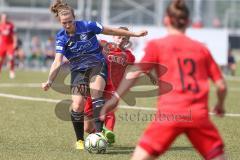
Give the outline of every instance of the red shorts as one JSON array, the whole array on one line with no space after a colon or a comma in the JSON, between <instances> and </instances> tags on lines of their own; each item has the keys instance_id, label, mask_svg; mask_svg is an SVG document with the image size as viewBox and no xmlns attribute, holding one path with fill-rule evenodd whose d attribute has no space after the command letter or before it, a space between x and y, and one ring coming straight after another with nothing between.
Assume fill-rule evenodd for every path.
<instances>
[{"instance_id":1,"label":"red shorts","mask_svg":"<svg viewBox=\"0 0 240 160\"><path fill-rule=\"evenodd\" d=\"M5 57L6 55L7 54L11 56L13 56L15 51L13 45L14 44L1 44L0 51L0 57Z\"/></svg>"},{"instance_id":2,"label":"red shorts","mask_svg":"<svg viewBox=\"0 0 240 160\"><path fill-rule=\"evenodd\" d=\"M177 123L163 123L154 121L148 126L140 140L139 145L141 147L148 152L151 156L158 156L166 151L170 146L177 136L183 133L185 134L193 145L206 160L211 159L220 155L224 153L223 149L224 145L222 140L216 128L209 119L208 117L201 120L203 121L199 123L191 122L187 122L187 125L181 122Z\"/></svg>"}]
</instances>

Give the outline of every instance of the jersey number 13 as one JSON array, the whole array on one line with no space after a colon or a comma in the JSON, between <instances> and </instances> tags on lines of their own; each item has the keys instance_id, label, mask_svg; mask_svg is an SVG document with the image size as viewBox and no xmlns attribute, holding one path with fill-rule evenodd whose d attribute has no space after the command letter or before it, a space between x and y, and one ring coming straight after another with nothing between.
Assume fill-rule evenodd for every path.
<instances>
[{"instance_id":1,"label":"jersey number 13","mask_svg":"<svg viewBox=\"0 0 240 160\"><path fill-rule=\"evenodd\" d=\"M180 75L181 82L183 91L190 91L194 93L198 93L199 91L199 86L197 80L195 76L196 72L196 63L193 59L189 58L182 59L178 58L178 64Z\"/></svg>"}]
</instances>

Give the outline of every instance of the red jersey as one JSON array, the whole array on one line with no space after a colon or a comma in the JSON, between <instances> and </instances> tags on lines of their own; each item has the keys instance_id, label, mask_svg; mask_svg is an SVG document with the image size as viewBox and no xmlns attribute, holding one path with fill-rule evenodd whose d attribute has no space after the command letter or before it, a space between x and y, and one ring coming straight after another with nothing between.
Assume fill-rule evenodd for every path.
<instances>
[{"instance_id":1,"label":"red jersey","mask_svg":"<svg viewBox=\"0 0 240 160\"><path fill-rule=\"evenodd\" d=\"M14 25L10 22L6 22L8 23L0 23L0 32L1 42L4 44L9 44L13 43L14 27Z\"/></svg>"},{"instance_id":2,"label":"red jersey","mask_svg":"<svg viewBox=\"0 0 240 160\"><path fill-rule=\"evenodd\" d=\"M122 79L124 75L126 67L130 64L133 64L135 60L135 57L130 50L122 50L114 45L113 46L110 42L106 47L107 47L107 49L103 49L103 52L105 56L108 67L108 73L107 88L111 86L113 90L116 90ZM107 43L106 41L102 41L103 43Z\"/></svg>"},{"instance_id":3,"label":"red jersey","mask_svg":"<svg viewBox=\"0 0 240 160\"><path fill-rule=\"evenodd\" d=\"M112 96L112 91L115 91L120 83L124 75L126 67L130 64L133 64L135 60L135 56L132 54L130 50L124 50L124 51L119 48L115 47L116 46L111 43L109 43L106 41L101 40L101 44L103 45L103 53L106 59L108 70L108 74L107 85L106 83L104 98L107 99L111 98ZM92 116L92 101L90 97L88 97L87 102L85 106L84 112L88 115L86 116ZM109 127L113 129L113 126Z\"/></svg>"},{"instance_id":4,"label":"red jersey","mask_svg":"<svg viewBox=\"0 0 240 160\"><path fill-rule=\"evenodd\" d=\"M145 49L145 55L141 61L141 63L149 63L161 64L167 68L167 72L159 77L159 80L164 81L172 85L172 90L168 93L162 95L158 97L158 102L159 110L169 112L177 112L189 110L193 111L197 110L197 112L203 111L204 115L208 114L208 98L209 86L208 77L215 81L222 79L222 74L216 63L213 59L208 49L202 44L189 38L184 35L170 35L164 38L153 40L148 43ZM161 73L160 71L161 67L156 67L156 65L149 65L142 70L149 70L155 67L157 73ZM163 87L162 86L160 81L159 88Z\"/></svg>"}]
</instances>

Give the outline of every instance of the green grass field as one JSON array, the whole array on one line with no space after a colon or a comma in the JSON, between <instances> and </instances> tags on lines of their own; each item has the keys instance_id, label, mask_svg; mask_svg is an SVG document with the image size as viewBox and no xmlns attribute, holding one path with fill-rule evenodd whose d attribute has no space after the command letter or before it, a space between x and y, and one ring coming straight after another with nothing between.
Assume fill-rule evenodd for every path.
<instances>
[{"instance_id":1,"label":"green grass field","mask_svg":"<svg viewBox=\"0 0 240 160\"><path fill-rule=\"evenodd\" d=\"M40 87L40 83L46 80L48 73L28 71L18 71L16 79L9 81L7 72L3 70L0 80L0 160L67 160L71 159L88 160L125 160L129 159L139 137L146 126L149 122L145 120L138 121L136 120L124 119L123 116L127 114L135 114L139 112L142 114L153 113L153 111L149 111L128 109L119 109L117 113L117 121L115 130L117 141L114 146L108 149L106 154L102 155L94 155L90 154L85 151L76 151L73 146L75 142L75 135L74 135L71 122L61 120L56 116L55 111L56 103L44 101L50 99L67 99L71 96L58 93L52 90L48 92L43 92ZM226 104L227 113L231 113L236 116L227 116L222 119L212 116L212 119L219 129L225 142L227 156L232 160L237 160L240 156L239 146L240 124L240 107L239 102L240 92L239 79L228 80L229 92ZM181 160L202 159L183 135L176 140L169 151L162 156L161 159L170 160L183 159ZM141 98L137 100L137 106L149 108L154 108L156 102L155 98ZM213 88L210 95L210 106L213 106L215 101ZM15 97L17 96L25 96L23 97ZM35 99L37 98L44 98L42 99ZM28 99L30 97L33 99Z\"/></svg>"}]
</instances>

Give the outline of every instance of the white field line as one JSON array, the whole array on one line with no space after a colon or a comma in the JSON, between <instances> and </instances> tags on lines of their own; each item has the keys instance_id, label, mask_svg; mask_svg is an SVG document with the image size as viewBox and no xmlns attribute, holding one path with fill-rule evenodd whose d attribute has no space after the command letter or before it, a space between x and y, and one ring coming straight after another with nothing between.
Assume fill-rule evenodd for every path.
<instances>
[{"instance_id":1,"label":"white field line","mask_svg":"<svg viewBox=\"0 0 240 160\"><path fill-rule=\"evenodd\" d=\"M0 88L5 87L20 87L18 88L23 87L35 88L36 86L36 88L41 87L41 84L39 83L0 83Z\"/></svg>"},{"instance_id":2,"label":"white field line","mask_svg":"<svg viewBox=\"0 0 240 160\"><path fill-rule=\"evenodd\" d=\"M21 96L10 94L8 94L0 93L0 97L8 98L13 99L23 100L34 101L42 102L57 103L61 101L62 100L53 99L43 98L33 97ZM156 111L156 108L150 108L135 106L133 107L124 105L120 105L119 108L124 109L137 110L152 111ZM226 113L225 116L232 117L240 117L240 114ZM214 115L214 113L209 113L210 115Z\"/></svg>"},{"instance_id":3,"label":"white field line","mask_svg":"<svg viewBox=\"0 0 240 160\"><path fill-rule=\"evenodd\" d=\"M41 84L39 83L0 83L0 88L15 88L13 87L22 88L40 88L41 86ZM143 86L137 86L132 89L134 91L143 91L144 89L153 90L158 88L155 86L141 85ZM240 88L235 87L233 88L228 88L229 91L235 92L239 92L240 90ZM211 90L214 90L213 86L212 88L211 86Z\"/></svg>"},{"instance_id":4,"label":"white field line","mask_svg":"<svg viewBox=\"0 0 240 160\"><path fill-rule=\"evenodd\" d=\"M33 97L21 96L17 95L9 94L0 93L0 97L8 98L13 99L23 100L32 101L45 102L56 103L60 102L60 100L52 99L43 98Z\"/></svg>"},{"instance_id":5,"label":"white field line","mask_svg":"<svg viewBox=\"0 0 240 160\"><path fill-rule=\"evenodd\" d=\"M0 83L0 87L34 87L32 88L37 87L41 87L41 83ZM237 77L225 76L226 80L233 81L235 81L240 82L240 77ZM146 86L148 85L144 86L144 85L143 86L139 86L135 87L141 89L147 87L147 88L151 87L151 89L153 89L157 87L155 86ZM235 88L236 90L240 90L240 88Z\"/></svg>"}]
</instances>

